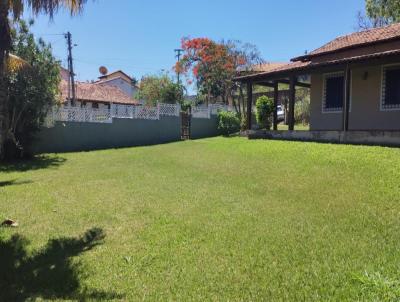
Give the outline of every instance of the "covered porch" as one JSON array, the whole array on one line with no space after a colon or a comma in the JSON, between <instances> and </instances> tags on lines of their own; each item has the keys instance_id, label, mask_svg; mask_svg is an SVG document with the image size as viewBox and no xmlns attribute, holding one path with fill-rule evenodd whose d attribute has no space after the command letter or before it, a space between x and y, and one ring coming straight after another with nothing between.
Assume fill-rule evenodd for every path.
<instances>
[{"instance_id":1,"label":"covered porch","mask_svg":"<svg viewBox=\"0 0 400 302\"><path fill-rule=\"evenodd\" d=\"M278 130L278 114L279 94L284 90L280 90L280 85L283 84L289 86L288 101L287 120L288 130L293 131L295 127L295 117L294 110L295 112L296 88L311 89L311 83L303 79L309 78L309 75L304 73L299 70L294 69L294 67L300 67L305 64L291 63L272 69L272 70L248 76L239 77L236 79L246 85L247 97L246 117L247 117L246 125L248 130L252 130L253 120L253 107L255 103L254 93L253 92L256 85L270 88L273 92L274 109L273 116L272 129L276 131Z\"/></svg>"},{"instance_id":2,"label":"covered porch","mask_svg":"<svg viewBox=\"0 0 400 302\"><path fill-rule=\"evenodd\" d=\"M247 130L243 134L252 139L258 138L345 143L400 146L400 129L399 108L395 107L387 109L382 107L382 95L385 88L385 76L384 71L387 66L400 66L400 50L350 57L345 57L337 60L317 62L305 61L307 62L297 61L273 70L256 74L239 77L236 79L247 86ZM273 115L273 126L271 131L253 129L252 110L254 101L253 96L253 89L255 85L267 86L273 89L275 109ZM311 95L311 127L309 131L295 129L295 111L296 91L298 87L310 89ZM324 79L333 74L340 74L343 82L343 87L340 93L342 98L339 110L328 112L324 112L323 104L326 97L326 83ZM288 114L288 131L283 131L278 129L277 108L280 83L289 85ZM307 77L311 81L303 81Z\"/></svg>"}]
</instances>

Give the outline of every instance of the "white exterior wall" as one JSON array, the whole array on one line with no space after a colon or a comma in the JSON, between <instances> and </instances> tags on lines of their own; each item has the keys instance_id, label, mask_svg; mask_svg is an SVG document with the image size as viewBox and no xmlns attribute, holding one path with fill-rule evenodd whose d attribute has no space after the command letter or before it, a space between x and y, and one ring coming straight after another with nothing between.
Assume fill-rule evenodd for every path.
<instances>
[{"instance_id":1,"label":"white exterior wall","mask_svg":"<svg viewBox=\"0 0 400 302\"><path fill-rule=\"evenodd\" d=\"M117 78L102 82L101 82L97 85L102 85L102 86L106 85L110 85L118 87L124 92L128 95L132 97L136 94L137 90L137 88L132 85L121 78Z\"/></svg>"}]
</instances>

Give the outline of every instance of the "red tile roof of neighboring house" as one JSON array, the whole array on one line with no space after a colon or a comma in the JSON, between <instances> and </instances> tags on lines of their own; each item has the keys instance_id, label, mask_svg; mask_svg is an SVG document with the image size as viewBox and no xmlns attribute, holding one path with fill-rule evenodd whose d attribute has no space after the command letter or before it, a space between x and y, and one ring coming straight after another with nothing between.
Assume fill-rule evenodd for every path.
<instances>
[{"instance_id":1,"label":"red tile roof of neighboring house","mask_svg":"<svg viewBox=\"0 0 400 302\"><path fill-rule=\"evenodd\" d=\"M88 83L76 82L76 96L77 100L84 101L104 103L110 103L135 105L139 102L130 97L119 88L115 86L109 85L97 85L92 83ZM61 96L64 103L68 97L68 81L62 80L60 84Z\"/></svg>"},{"instance_id":2,"label":"red tile roof of neighboring house","mask_svg":"<svg viewBox=\"0 0 400 302\"><path fill-rule=\"evenodd\" d=\"M312 57L317 56L324 54L335 52L346 49L363 46L367 45L391 40L400 39L400 23L396 23L385 27L371 29L369 30L358 32L343 36L337 38L317 49L306 55L297 57L291 61L306 60Z\"/></svg>"}]
</instances>

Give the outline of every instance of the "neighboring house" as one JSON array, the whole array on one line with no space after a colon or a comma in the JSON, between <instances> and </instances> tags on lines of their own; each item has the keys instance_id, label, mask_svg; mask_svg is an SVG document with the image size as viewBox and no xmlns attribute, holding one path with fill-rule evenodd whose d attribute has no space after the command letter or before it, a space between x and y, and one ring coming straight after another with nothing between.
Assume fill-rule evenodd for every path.
<instances>
[{"instance_id":1,"label":"neighboring house","mask_svg":"<svg viewBox=\"0 0 400 302\"><path fill-rule=\"evenodd\" d=\"M132 97L134 97L138 90L138 86L134 83L132 78L121 70L119 70L99 77L99 80L95 82L95 84L103 86L109 86L109 85L118 87L128 95Z\"/></svg>"},{"instance_id":2,"label":"neighboring house","mask_svg":"<svg viewBox=\"0 0 400 302\"><path fill-rule=\"evenodd\" d=\"M92 108L110 108L111 104L136 105L139 103L125 93L119 88L115 86L107 85L103 86L89 83L76 82L76 102L75 106L78 106ZM65 105L70 105L71 103L68 98L68 82L62 79L60 86L62 100Z\"/></svg>"},{"instance_id":3,"label":"neighboring house","mask_svg":"<svg viewBox=\"0 0 400 302\"><path fill-rule=\"evenodd\" d=\"M106 85L99 85L95 83L75 82L76 90L76 102L75 106L94 108L110 108L111 103L115 104L132 105L138 105L138 102L131 96L126 93L119 87L110 84ZM61 99L63 104L67 106L71 105L71 97L68 93L69 89L68 78L69 80L69 71L61 66L60 71L61 80L60 85Z\"/></svg>"},{"instance_id":4,"label":"neighboring house","mask_svg":"<svg viewBox=\"0 0 400 302\"><path fill-rule=\"evenodd\" d=\"M68 83L69 77L69 71L63 67L60 67L60 72L61 80L67 81Z\"/></svg>"},{"instance_id":5,"label":"neighboring house","mask_svg":"<svg viewBox=\"0 0 400 302\"><path fill-rule=\"evenodd\" d=\"M310 130L366 131L373 130L400 130L400 23L389 26L355 33L340 37L309 53L292 59L292 63L270 68L254 74L239 76L237 80L247 84L248 98L252 98L252 85L263 85L275 88L276 83L285 83L290 85L289 108L289 129L294 130L294 103L297 86L310 88L311 102ZM306 75L310 75L310 83L305 83L303 79ZM251 128L251 115L248 115L247 127ZM251 106L247 108L251 111Z\"/></svg>"}]
</instances>

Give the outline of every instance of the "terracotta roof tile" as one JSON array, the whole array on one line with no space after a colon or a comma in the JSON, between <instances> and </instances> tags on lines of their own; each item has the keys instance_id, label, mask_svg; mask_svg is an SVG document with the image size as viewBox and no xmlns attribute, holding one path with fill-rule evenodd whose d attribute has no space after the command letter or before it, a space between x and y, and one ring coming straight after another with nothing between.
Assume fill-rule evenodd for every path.
<instances>
[{"instance_id":1,"label":"terracotta roof tile","mask_svg":"<svg viewBox=\"0 0 400 302\"><path fill-rule=\"evenodd\" d=\"M293 61L305 59L315 56L328 53L334 52L345 49L374 43L381 42L398 38L400 39L400 23L396 23L388 26L354 33L347 35L339 37L306 55L302 56L292 59Z\"/></svg>"},{"instance_id":2,"label":"terracotta roof tile","mask_svg":"<svg viewBox=\"0 0 400 302\"><path fill-rule=\"evenodd\" d=\"M288 71L293 71L307 67L311 63L309 62L304 62L298 61L296 62L287 63L276 65L268 69L261 72L258 72L254 74L240 76L235 78L237 80L251 78L260 76L264 75L268 75Z\"/></svg>"},{"instance_id":3,"label":"terracotta roof tile","mask_svg":"<svg viewBox=\"0 0 400 302\"><path fill-rule=\"evenodd\" d=\"M358 62L368 60L383 58L383 57L398 56L400 55L400 49L387 51L382 52L363 55L348 57L340 59L327 61L326 62L314 63L311 61L301 62L303 61L296 61L268 71L237 77L236 80L246 80L254 78L265 77L280 75L287 75L288 72L306 73L311 70L326 66L341 64L352 62Z\"/></svg>"},{"instance_id":4,"label":"terracotta roof tile","mask_svg":"<svg viewBox=\"0 0 400 302\"><path fill-rule=\"evenodd\" d=\"M267 72L286 65L289 63L287 62L265 62L267 63L257 64L252 66L250 72Z\"/></svg>"},{"instance_id":5,"label":"terracotta roof tile","mask_svg":"<svg viewBox=\"0 0 400 302\"><path fill-rule=\"evenodd\" d=\"M88 83L76 82L76 89L77 93L76 98L83 101L93 101L103 103L108 103L112 102L118 104L127 104L134 105L138 104L138 102L125 93L119 88L115 86L109 85L97 85L92 83ZM68 97L68 81L62 80L60 84L60 88L62 100L65 101Z\"/></svg>"}]
</instances>

